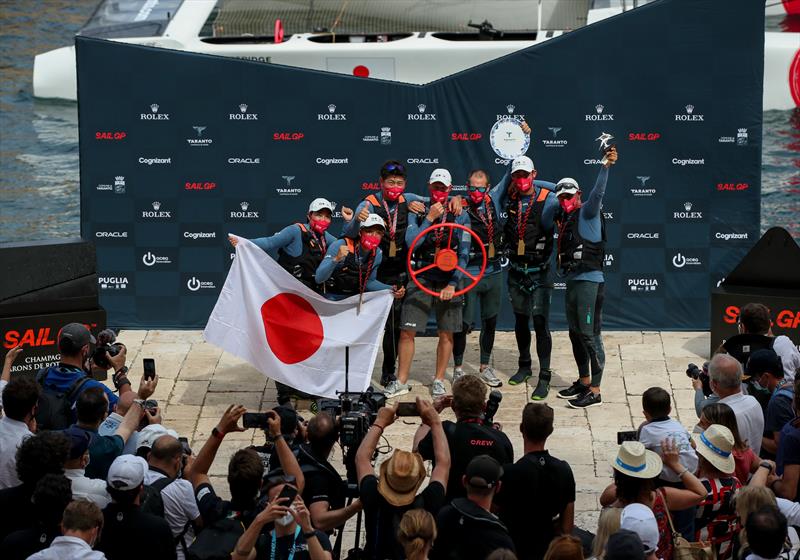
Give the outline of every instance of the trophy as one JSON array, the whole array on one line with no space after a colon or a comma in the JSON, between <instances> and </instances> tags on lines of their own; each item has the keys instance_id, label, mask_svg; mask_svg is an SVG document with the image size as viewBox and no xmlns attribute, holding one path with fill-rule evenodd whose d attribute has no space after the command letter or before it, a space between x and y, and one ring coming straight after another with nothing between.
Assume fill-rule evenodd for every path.
<instances>
[{"instance_id":1,"label":"trophy","mask_svg":"<svg viewBox=\"0 0 800 560\"><path fill-rule=\"evenodd\" d=\"M500 157L504 159L511 160L526 153L530 145L530 135L522 131L522 120L515 116L502 116L493 126L490 133L490 144L495 153Z\"/></svg>"},{"instance_id":2,"label":"trophy","mask_svg":"<svg viewBox=\"0 0 800 560\"><path fill-rule=\"evenodd\" d=\"M600 142L599 150L603 153L603 157L600 161L601 165L606 165L608 162L607 155L614 147L614 145L608 143L614 138L612 135L605 132L601 132L603 133L595 140Z\"/></svg>"}]
</instances>

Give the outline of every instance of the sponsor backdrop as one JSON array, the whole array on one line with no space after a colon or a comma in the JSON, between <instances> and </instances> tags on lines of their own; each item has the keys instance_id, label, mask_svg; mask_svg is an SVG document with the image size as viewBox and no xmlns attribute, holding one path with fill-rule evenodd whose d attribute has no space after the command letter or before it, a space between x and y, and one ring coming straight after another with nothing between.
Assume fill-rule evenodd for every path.
<instances>
[{"instance_id":1,"label":"sponsor backdrop","mask_svg":"<svg viewBox=\"0 0 800 560\"><path fill-rule=\"evenodd\" d=\"M500 118L521 117L533 125L530 154L543 180L574 176L587 191L599 171L598 136L612 133L621 160L611 171L604 205L608 242L605 318L606 328L704 329L709 327L709 292L757 239L759 230L763 31L763 4L720 0L663 0L422 87L77 37L79 91L82 235L96 242L102 304L108 311L109 324L128 327L203 327L234 256L226 240L227 231L251 238L268 235L304 217L309 201L320 195L351 207L376 188L381 162L394 157L409 165L409 191L424 193L427 177L436 166L452 170L456 191L463 190L469 169L484 166L496 183L508 167L491 149L490 130ZM563 284L556 279L551 322L563 327ZM504 308L500 327L512 327L510 310Z\"/></svg>"}]
</instances>

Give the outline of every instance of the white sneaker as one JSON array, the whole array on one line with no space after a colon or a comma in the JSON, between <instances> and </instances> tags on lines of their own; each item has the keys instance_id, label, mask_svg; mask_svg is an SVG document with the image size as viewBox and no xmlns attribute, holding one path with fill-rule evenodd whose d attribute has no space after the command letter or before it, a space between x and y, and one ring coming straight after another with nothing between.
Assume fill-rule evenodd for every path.
<instances>
[{"instance_id":1,"label":"white sneaker","mask_svg":"<svg viewBox=\"0 0 800 560\"><path fill-rule=\"evenodd\" d=\"M410 384L403 384L396 380L392 380L386 387L384 393L385 397L389 399L407 394L410 392Z\"/></svg>"},{"instance_id":2,"label":"white sneaker","mask_svg":"<svg viewBox=\"0 0 800 560\"><path fill-rule=\"evenodd\" d=\"M458 366L459 367L454 367L452 379L453 383L454 383L461 377L465 375L465 373L462 367Z\"/></svg>"},{"instance_id":3,"label":"white sneaker","mask_svg":"<svg viewBox=\"0 0 800 560\"><path fill-rule=\"evenodd\" d=\"M436 398L437 397L446 395L447 392L443 381L441 380L435 379L432 384L431 391L432 397Z\"/></svg>"},{"instance_id":4,"label":"white sneaker","mask_svg":"<svg viewBox=\"0 0 800 560\"><path fill-rule=\"evenodd\" d=\"M487 367L479 374L482 381L487 385L491 387L498 387L502 386L502 382L496 375L492 367Z\"/></svg>"}]
</instances>

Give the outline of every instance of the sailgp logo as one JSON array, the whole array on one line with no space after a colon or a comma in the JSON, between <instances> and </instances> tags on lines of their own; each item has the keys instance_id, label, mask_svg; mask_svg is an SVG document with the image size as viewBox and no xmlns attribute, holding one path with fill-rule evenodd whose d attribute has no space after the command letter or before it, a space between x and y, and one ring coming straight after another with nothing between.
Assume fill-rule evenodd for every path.
<instances>
[{"instance_id":1,"label":"sailgp logo","mask_svg":"<svg viewBox=\"0 0 800 560\"><path fill-rule=\"evenodd\" d=\"M426 104L422 103L417 105L417 113L407 113L407 120L411 121L412 120L420 121L423 120L429 120L436 121L436 113L428 113Z\"/></svg>"},{"instance_id":2,"label":"sailgp logo","mask_svg":"<svg viewBox=\"0 0 800 560\"><path fill-rule=\"evenodd\" d=\"M614 114L609 113L605 113L605 106L602 104L597 104L595 107L595 112L592 114L585 114L585 121L614 121Z\"/></svg>"},{"instance_id":3,"label":"sailgp logo","mask_svg":"<svg viewBox=\"0 0 800 560\"><path fill-rule=\"evenodd\" d=\"M153 103L149 106L150 112L144 112L140 114L140 120L169 120L169 114L160 112L159 113L160 107L157 103Z\"/></svg>"}]
</instances>

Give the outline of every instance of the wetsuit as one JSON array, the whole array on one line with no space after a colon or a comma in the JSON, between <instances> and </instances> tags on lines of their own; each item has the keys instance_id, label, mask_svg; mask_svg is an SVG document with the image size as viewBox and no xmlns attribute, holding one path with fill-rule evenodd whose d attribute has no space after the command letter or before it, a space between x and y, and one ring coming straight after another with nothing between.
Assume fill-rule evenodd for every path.
<instances>
[{"instance_id":1,"label":"wetsuit","mask_svg":"<svg viewBox=\"0 0 800 560\"><path fill-rule=\"evenodd\" d=\"M340 300L364 292L391 289L391 286L377 280L377 272L382 260L382 251L378 247L374 252L366 251L354 239L346 238L334 242L329 248L325 257L316 272L315 278L318 283L326 285L326 292L322 295L331 300ZM343 244L348 244L350 251L346 257L337 263L334 258Z\"/></svg>"}]
</instances>

